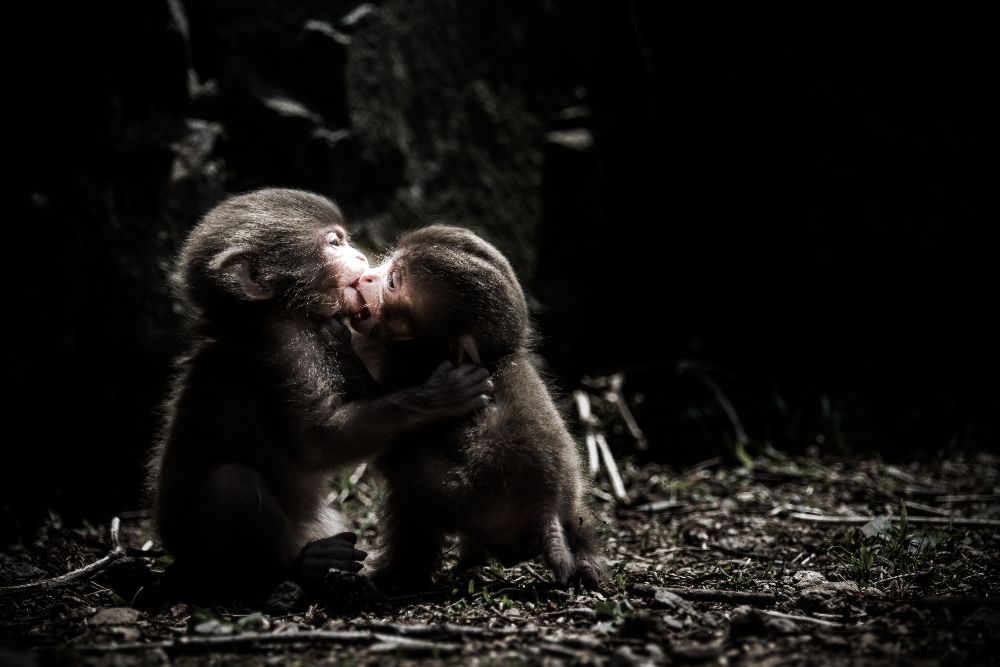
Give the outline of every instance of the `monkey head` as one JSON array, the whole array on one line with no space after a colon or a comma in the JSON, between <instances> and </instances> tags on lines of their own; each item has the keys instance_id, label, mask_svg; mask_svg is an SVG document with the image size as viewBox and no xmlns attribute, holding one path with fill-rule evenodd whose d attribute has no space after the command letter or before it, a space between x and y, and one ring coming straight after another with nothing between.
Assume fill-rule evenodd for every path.
<instances>
[{"instance_id":1,"label":"monkey head","mask_svg":"<svg viewBox=\"0 0 1000 667\"><path fill-rule=\"evenodd\" d=\"M443 225L432 225L403 234L388 260L364 273L358 285L366 314L351 320L356 331L382 343L410 339L445 341L458 362L466 358L479 363L489 363L526 345L531 334L524 293L509 262L495 247L467 229Z\"/></svg>"},{"instance_id":2,"label":"monkey head","mask_svg":"<svg viewBox=\"0 0 1000 667\"><path fill-rule=\"evenodd\" d=\"M197 309L205 322L233 322L267 313L281 317L291 311L300 311L313 317L356 316L362 312L363 302L356 288L358 281L369 265L366 256L350 246L341 212L333 202L313 193L288 189L264 189L229 198L210 210L191 232L180 254L177 271L172 277L175 289L182 302Z\"/></svg>"}]
</instances>

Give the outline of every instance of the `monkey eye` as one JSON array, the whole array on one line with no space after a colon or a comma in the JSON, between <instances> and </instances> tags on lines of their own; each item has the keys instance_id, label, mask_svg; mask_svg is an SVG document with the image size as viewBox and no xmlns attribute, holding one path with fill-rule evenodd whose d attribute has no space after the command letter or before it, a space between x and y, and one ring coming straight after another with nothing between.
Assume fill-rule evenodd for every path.
<instances>
[{"instance_id":1,"label":"monkey eye","mask_svg":"<svg viewBox=\"0 0 1000 667\"><path fill-rule=\"evenodd\" d=\"M328 244L332 246L339 246L342 244L342 240L340 238L335 232L328 233L327 240Z\"/></svg>"},{"instance_id":2,"label":"monkey eye","mask_svg":"<svg viewBox=\"0 0 1000 667\"><path fill-rule=\"evenodd\" d=\"M388 275L387 281L390 289L394 289L398 288L401 284L401 273L397 270L391 270Z\"/></svg>"}]
</instances>

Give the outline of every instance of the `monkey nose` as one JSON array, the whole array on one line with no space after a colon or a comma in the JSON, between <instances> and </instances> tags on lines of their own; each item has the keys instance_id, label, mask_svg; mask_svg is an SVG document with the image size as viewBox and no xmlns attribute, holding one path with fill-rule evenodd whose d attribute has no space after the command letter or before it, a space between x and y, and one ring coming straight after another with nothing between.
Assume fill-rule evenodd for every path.
<instances>
[{"instance_id":1,"label":"monkey nose","mask_svg":"<svg viewBox=\"0 0 1000 667\"><path fill-rule=\"evenodd\" d=\"M359 282L373 283L377 278L377 272L372 270L368 270L363 273L359 279Z\"/></svg>"}]
</instances>

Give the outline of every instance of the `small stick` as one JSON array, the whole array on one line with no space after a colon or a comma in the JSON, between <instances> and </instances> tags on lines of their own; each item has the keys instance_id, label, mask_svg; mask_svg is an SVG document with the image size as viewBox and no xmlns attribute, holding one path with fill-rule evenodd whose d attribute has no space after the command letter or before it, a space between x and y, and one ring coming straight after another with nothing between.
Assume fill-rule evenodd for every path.
<instances>
[{"instance_id":1,"label":"small stick","mask_svg":"<svg viewBox=\"0 0 1000 667\"><path fill-rule=\"evenodd\" d=\"M716 456L693 465L679 472L676 478L681 478L717 465L721 463L721 457Z\"/></svg>"},{"instance_id":2,"label":"small stick","mask_svg":"<svg viewBox=\"0 0 1000 667\"><path fill-rule=\"evenodd\" d=\"M834 627L839 628L844 626L843 624L816 618L805 616L795 615L769 610L759 610L765 615L777 618L785 619L793 621L809 623L827 627Z\"/></svg>"},{"instance_id":3,"label":"small stick","mask_svg":"<svg viewBox=\"0 0 1000 667\"><path fill-rule=\"evenodd\" d=\"M599 471L600 466L596 436L592 431L588 430L585 436L585 440L588 457L588 471L592 478L596 476Z\"/></svg>"},{"instance_id":4,"label":"small stick","mask_svg":"<svg viewBox=\"0 0 1000 667\"><path fill-rule=\"evenodd\" d=\"M613 458L607 442L603 434L597 434L595 438L605 466L608 472L614 494L620 501L628 502L627 494L617 466Z\"/></svg>"},{"instance_id":5,"label":"small stick","mask_svg":"<svg viewBox=\"0 0 1000 667\"><path fill-rule=\"evenodd\" d=\"M654 513L689 506L689 503L682 502L674 500L659 500L642 504L631 508L633 511Z\"/></svg>"},{"instance_id":6,"label":"small stick","mask_svg":"<svg viewBox=\"0 0 1000 667\"><path fill-rule=\"evenodd\" d=\"M937 596L932 595L918 597L902 600L902 602L919 606L976 608L981 607L1000 607L1000 597L966 596Z\"/></svg>"},{"instance_id":7,"label":"small stick","mask_svg":"<svg viewBox=\"0 0 1000 667\"><path fill-rule=\"evenodd\" d=\"M524 569L528 571L537 581L544 583L550 583L548 580L532 568L530 564L524 563L523 565Z\"/></svg>"},{"instance_id":8,"label":"small stick","mask_svg":"<svg viewBox=\"0 0 1000 667\"><path fill-rule=\"evenodd\" d=\"M50 590L67 585L76 581L89 578L102 571L126 555L126 551L120 544L119 538L120 520L117 516L112 519L110 528L112 547L108 554L97 561L65 574L53 578L40 580L18 585L0 587L0 595L10 595L33 591Z\"/></svg>"},{"instance_id":9,"label":"small stick","mask_svg":"<svg viewBox=\"0 0 1000 667\"><path fill-rule=\"evenodd\" d=\"M515 628L486 628L448 623L432 624L418 624L410 625L387 622L371 622L357 625L358 630L367 630L377 633L392 633L400 636L420 638L453 638L460 639L465 637L488 638L517 633Z\"/></svg>"},{"instance_id":10,"label":"small stick","mask_svg":"<svg viewBox=\"0 0 1000 667\"><path fill-rule=\"evenodd\" d=\"M702 602L716 602L736 604L775 604L778 600L777 595L770 593L723 590L716 589L667 587L659 589L672 593L689 601ZM650 588L649 592L654 595L657 588ZM644 587L643 592L647 592Z\"/></svg>"},{"instance_id":11,"label":"small stick","mask_svg":"<svg viewBox=\"0 0 1000 667\"><path fill-rule=\"evenodd\" d=\"M950 525L966 527L1000 527L1000 520L982 518L948 517L934 517L912 516L908 515L906 520L909 524L918 525ZM817 515L795 512L787 515L791 518L806 522L848 525L862 525L874 520L882 518L887 518L893 521L900 521L901 517L896 516L882 517L858 516L841 516Z\"/></svg>"},{"instance_id":12,"label":"small stick","mask_svg":"<svg viewBox=\"0 0 1000 667\"><path fill-rule=\"evenodd\" d=\"M896 498L894 499L905 504L908 510L912 509L925 512L939 516L951 517L953 516L951 512L935 507L916 502L903 499Z\"/></svg>"},{"instance_id":13,"label":"small stick","mask_svg":"<svg viewBox=\"0 0 1000 667\"><path fill-rule=\"evenodd\" d=\"M942 503L980 502L993 502L1000 501L1000 494L967 494L963 495L959 494L957 495L942 495L937 497L935 501Z\"/></svg>"},{"instance_id":14,"label":"small stick","mask_svg":"<svg viewBox=\"0 0 1000 667\"><path fill-rule=\"evenodd\" d=\"M722 390L708 375L700 374L700 378L706 386L710 389L732 424L738 444L745 445L750 442L749 438L737 413L734 407Z\"/></svg>"},{"instance_id":15,"label":"small stick","mask_svg":"<svg viewBox=\"0 0 1000 667\"><path fill-rule=\"evenodd\" d=\"M575 390L572 395L576 404L580 420L586 427L585 440L588 456L588 470L591 476L596 476L599 470L599 464L596 440L593 429L592 405L589 396L583 390Z\"/></svg>"},{"instance_id":16,"label":"small stick","mask_svg":"<svg viewBox=\"0 0 1000 667\"><path fill-rule=\"evenodd\" d=\"M73 646L74 649L90 653L139 651L157 649L168 651L180 651L224 649L259 644L315 643L368 644L378 641L399 643L402 637L367 631L343 630L345 631L314 630L305 631L267 634L263 633L244 633L237 635L198 637L182 637L172 640L144 643L140 642L83 646Z\"/></svg>"},{"instance_id":17,"label":"small stick","mask_svg":"<svg viewBox=\"0 0 1000 667\"><path fill-rule=\"evenodd\" d=\"M648 442L645 436L628 407L622 388L624 380L624 374L620 373L615 373L610 380L610 390L606 393L605 398L610 402L615 404L622 418L631 434L636 441L639 450L646 450L648 447Z\"/></svg>"},{"instance_id":18,"label":"small stick","mask_svg":"<svg viewBox=\"0 0 1000 667\"><path fill-rule=\"evenodd\" d=\"M541 617L568 616L575 615L587 617L591 617L595 615L595 610L583 607L577 607L573 608L570 608L539 613L534 616Z\"/></svg>"}]
</instances>

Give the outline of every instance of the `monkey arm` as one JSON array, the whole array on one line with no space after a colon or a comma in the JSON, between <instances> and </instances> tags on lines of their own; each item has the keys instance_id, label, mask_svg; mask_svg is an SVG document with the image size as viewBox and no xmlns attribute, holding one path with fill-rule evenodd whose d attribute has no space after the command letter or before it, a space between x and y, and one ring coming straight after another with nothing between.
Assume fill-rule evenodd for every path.
<instances>
[{"instance_id":1,"label":"monkey arm","mask_svg":"<svg viewBox=\"0 0 1000 667\"><path fill-rule=\"evenodd\" d=\"M360 460L373 458L383 453L395 438L408 431L441 421L462 416L487 405L493 386L487 370L472 364L464 364L457 367L446 361L436 369L427 382L420 386L399 390L381 397L361 399L336 407L328 418L313 426L306 434L303 456L309 466L334 467Z\"/></svg>"}]
</instances>

